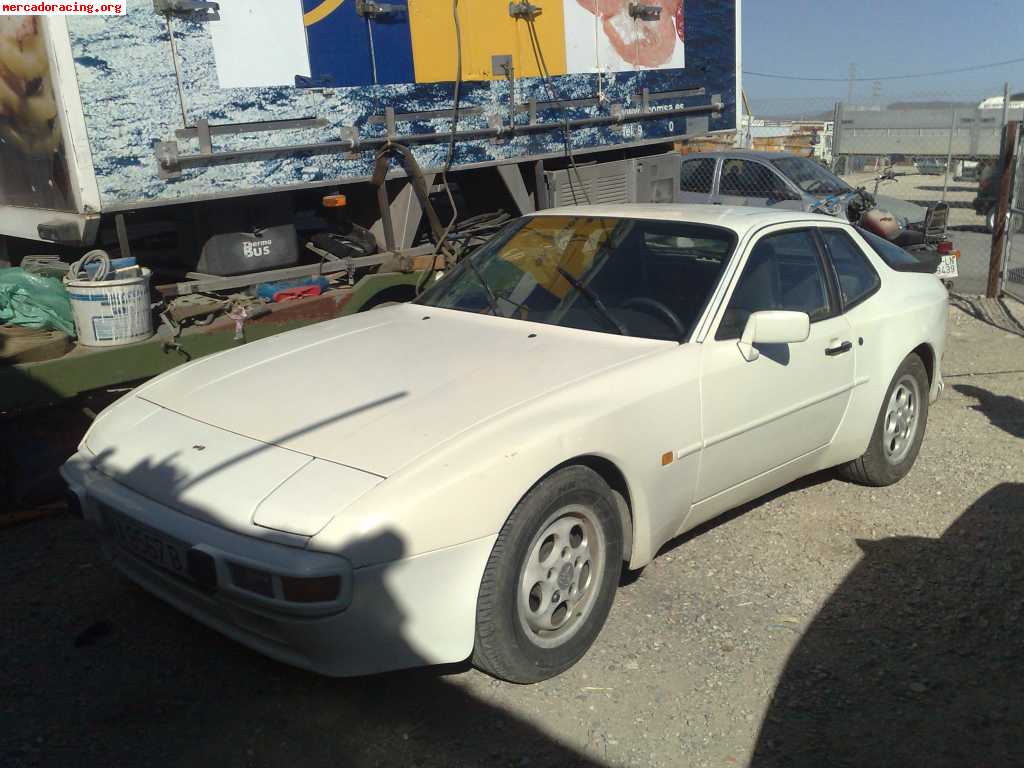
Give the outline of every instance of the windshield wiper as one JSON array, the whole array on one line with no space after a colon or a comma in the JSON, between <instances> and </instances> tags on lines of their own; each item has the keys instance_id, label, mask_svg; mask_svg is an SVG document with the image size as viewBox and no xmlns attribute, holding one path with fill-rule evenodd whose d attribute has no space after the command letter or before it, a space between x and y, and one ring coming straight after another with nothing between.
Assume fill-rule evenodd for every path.
<instances>
[{"instance_id":1,"label":"windshield wiper","mask_svg":"<svg viewBox=\"0 0 1024 768\"><path fill-rule=\"evenodd\" d=\"M610 313L598 296L588 287L577 279L560 265L554 264L555 268L562 277L574 288L586 298L591 304L602 316L607 321L618 331L620 335L627 336L631 335L626 330Z\"/></svg>"},{"instance_id":2,"label":"windshield wiper","mask_svg":"<svg viewBox=\"0 0 1024 768\"><path fill-rule=\"evenodd\" d=\"M466 261L467 265L474 275L484 290L487 298L491 314L495 316L499 316L497 304L497 297L487 282L474 263L472 256L467 256Z\"/></svg>"}]
</instances>

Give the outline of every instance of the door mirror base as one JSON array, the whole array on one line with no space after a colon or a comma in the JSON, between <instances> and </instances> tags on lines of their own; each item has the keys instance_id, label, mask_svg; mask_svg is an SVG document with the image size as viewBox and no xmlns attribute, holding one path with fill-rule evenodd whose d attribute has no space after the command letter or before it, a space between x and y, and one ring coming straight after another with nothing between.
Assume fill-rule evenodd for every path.
<instances>
[{"instance_id":1,"label":"door mirror base","mask_svg":"<svg viewBox=\"0 0 1024 768\"><path fill-rule=\"evenodd\" d=\"M760 356L760 354L756 347L749 343L744 342L741 338L737 343L738 348L745 361L750 362L757 360Z\"/></svg>"}]
</instances>

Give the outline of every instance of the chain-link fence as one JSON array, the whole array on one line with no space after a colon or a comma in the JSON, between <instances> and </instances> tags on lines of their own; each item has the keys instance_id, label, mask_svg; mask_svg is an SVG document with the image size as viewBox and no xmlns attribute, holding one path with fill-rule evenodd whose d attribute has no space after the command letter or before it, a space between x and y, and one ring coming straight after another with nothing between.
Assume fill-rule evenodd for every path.
<instances>
[{"instance_id":1,"label":"chain-link fence","mask_svg":"<svg viewBox=\"0 0 1024 768\"><path fill-rule=\"evenodd\" d=\"M800 155L854 188L864 188L903 223L919 219L922 226L932 211L942 211L945 232L961 255L955 287L961 293L980 294L986 290L1001 171L1000 158L1004 128L1009 121L1024 120L1024 93L1004 95L1004 84L994 82L989 89L948 89L942 92L903 93L885 101L877 91L851 101L799 95L763 98L748 90L745 101L745 116L735 134L712 135L685 142L678 147L687 156L683 158L682 195L684 201L803 208L829 196L835 177L817 173L809 162L798 166L784 156ZM1015 237L1015 268L1024 267L1024 234ZM759 154L745 159L739 156L750 149ZM711 162L712 156L733 158Z\"/></svg>"},{"instance_id":2,"label":"chain-link fence","mask_svg":"<svg viewBox=\"0 0 1024 768\"><path fill-rule=\"evenodd\" d=\"M1024 146L1024 124L1020 125L1016 145L1016 157L1013 164L1015 174L1012 186L1012 193L1009 210L1009 218L1003 262L1002 291L1020 301L1024 302Z\"/></svg>"}]
</instances>

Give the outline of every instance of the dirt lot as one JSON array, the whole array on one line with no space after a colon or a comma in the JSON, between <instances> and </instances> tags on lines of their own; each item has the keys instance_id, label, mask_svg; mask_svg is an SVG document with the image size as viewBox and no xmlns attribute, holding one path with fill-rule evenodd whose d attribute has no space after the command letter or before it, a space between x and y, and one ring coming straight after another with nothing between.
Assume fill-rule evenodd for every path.
<instances>
[{"instance_id":1,"label":"dirt lot","mask_svg":"<svg viewBox=\"0 0 1024 768\"><path fill-rule=\"evenodd\" d=\"M922 453L912 474L895 488L869 489L847 484L825 472L747 506L672 544L642 574L625 576L608 624L588 657L560 678L530 687L509 686L466 668L401 673L355 680L327 680L268 661L193 623L119 578L100 559L84 524L61 515L1 530L4 601L0 626L1 764L7 766L456 766L939 766L1020 765L1022 755L1024 620L1024 343L1021 327L992 305L960 303L967 311L951 310L950 343L944 364L947 390L932 412ZM969 315L993 316L999 328Z\"/></svg>"}]
</instances>

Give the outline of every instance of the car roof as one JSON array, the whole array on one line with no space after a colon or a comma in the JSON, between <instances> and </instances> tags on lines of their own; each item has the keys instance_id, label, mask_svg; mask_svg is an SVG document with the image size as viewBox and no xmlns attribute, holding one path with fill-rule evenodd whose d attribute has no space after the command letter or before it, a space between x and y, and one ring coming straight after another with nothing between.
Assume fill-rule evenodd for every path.
<instances>
[{"instance_id":1,"label":"car roof","mask_svg":"<svg viewBox=\"0 0 1024 768\"><path fill-rule=\"evenodd\" d=\"M728 206L705 204L634 203L629 204L568 206L538 211L530 216L566 215L665 220L730 228L742 236L753 230L776 224L798 223L839 225L846 223L832 216L791 210L776 210L762 207Z\"/></svg>"},{"instance_id":2,"label":"car roof","mask_svg":"<svg viewBox=\"0 0 1024 768\"><path fill-rule=\"evenodd\" d=\"M768 161L783 158L794 158L814 161L804 156L788 152L780 152L762 151L739 149L732 149L719 151L686 153L682 155L683 160L694 158L702 158L706 157L717 158L756 159Z\"/></svg>"}]
</instances>

